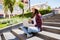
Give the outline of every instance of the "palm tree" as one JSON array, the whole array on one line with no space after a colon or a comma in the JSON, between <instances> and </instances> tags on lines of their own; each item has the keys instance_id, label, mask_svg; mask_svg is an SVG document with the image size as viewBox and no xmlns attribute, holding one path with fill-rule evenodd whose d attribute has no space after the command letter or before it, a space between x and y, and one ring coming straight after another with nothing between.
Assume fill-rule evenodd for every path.
<instances>
[{"instance_id":1,"label":"palm tree","mask_svg":"<svg viewBox=\"0 0 60 40\"><path fill-rule=\"evenodd\" d=\"M7 0L3 0L4 10L5 16L5 18L8 13L8 2L7 4L8 1Z\"/></svg>"},{"instance_id":2,"label":"palm tree","mask_svg":"<svg viewBox=\"0 0 60 40\"><path fill-rule=\"evenodd\" d=\"M15 5L16 0L10 0L10 2L8 6L9 9L11 13L12 14L14 7L14 3Z\"/></svg>"},{"instance_id":3,"label":"palm tree","mask_svg":"<svg viewBox=\"0 0 60 40\"><path fill-rule=\"evenodd\" d=\"M13 12L14 4L15 4L15 0L10 0L10 2L8 6L9 9L11 13Z\"/></svg>"},{"instance_id":4,"label":"palm tree","mask_svg":"<svg viewBox=\"0 0 60 40\"><path fill-rule=\"evenodd\" d=\"M17 0L5 0L3 1L4 7L4 13L7 14L8 14L8 10L10 10L11 14L13 11L14 5L16 1ZM18 4L18 5L22 10L23 11L22 14L24 17L24 6L23 2L19 1ZM9 13L9 17L10 19L10 15Z\"/></svg>"},{"instance_id":5,"label":"palm tree","mask_svg":"<svg viewBox=\"0 0 60 40\"><path fill-rule=\"evenodd\" d=\"M3 1L4 7L4 13L7 14L8 12L9 9L11 13L13 12L14 4L15 4L15 0L5 0ZM9 17L10 19L10 14Z\"/></svg>"}]
</instances>

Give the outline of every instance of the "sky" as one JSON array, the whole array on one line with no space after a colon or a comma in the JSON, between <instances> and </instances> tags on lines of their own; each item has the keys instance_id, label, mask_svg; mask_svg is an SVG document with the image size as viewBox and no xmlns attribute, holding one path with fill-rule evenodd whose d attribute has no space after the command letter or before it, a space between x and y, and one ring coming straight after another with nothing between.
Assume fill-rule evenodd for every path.
<instances>
[{"instance_id":1,"label":"sky","mask_svg":"<svg viewBox=\"0 0 60 40\"><path fill-rule=\"evenodd\" d=\"M31 6L36 4L40 4L47 3L47 5L51 6L52 8L59 7L60 7L60 0L30 0Z\"/></svg>"}]
</instances>

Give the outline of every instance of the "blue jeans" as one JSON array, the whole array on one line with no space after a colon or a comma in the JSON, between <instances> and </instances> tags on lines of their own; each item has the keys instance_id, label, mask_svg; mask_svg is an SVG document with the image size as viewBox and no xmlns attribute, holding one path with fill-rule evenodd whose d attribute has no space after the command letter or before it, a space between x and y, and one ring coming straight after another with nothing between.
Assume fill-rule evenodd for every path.
<instances>
[{"instance_id":1,"label":"blue jeans","mask_svg":"<svg viewBox=\"0 0 60 40\"><path fill-rule=\"evenodd\" d=\"M34 32L32 33L40 32L40 28L39 30L38 27L28 27L28 31L29 33Z\"/></svg>"},{"instance_id":2,"label":"blue jeans","mask_svg":"<svg viewBox=\"0 0 60 40\"><path fill-rule=\"evenodd\" d=\"M27 34L32 33L30 32L37 33L35 32L40 32L40 28L39 30L38 27L28 27L27 29L23 26L25 25L20 26L20 28Z\"/></svg>"}]
</instances>

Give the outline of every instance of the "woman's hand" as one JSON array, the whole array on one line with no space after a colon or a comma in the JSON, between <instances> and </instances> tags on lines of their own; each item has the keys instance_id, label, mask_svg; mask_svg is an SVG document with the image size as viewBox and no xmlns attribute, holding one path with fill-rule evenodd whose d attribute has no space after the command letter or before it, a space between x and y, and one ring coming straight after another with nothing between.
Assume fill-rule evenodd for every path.
<instances>
[{"instance_id":1,"label":"woman's hand","mask_svg":"<svg viewBox=\"0 0 60 40\"><path fill-rule=\"evenodd\" d=\"M33 21L30 19L29 18L28 23L31 23Z\"/></svg>"}]
</instances>

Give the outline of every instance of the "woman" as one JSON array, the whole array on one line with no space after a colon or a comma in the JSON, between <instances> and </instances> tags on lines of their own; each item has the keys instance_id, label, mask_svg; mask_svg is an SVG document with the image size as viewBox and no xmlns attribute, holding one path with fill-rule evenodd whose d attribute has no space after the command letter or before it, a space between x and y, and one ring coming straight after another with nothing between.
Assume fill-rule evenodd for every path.
<instances>
[{"instance_id":1,"label":"woman","mask_svg":"<svg viewBox=\"0 0 60 40\"><path fill-rule=\"evenodd\" d=\"M31 21L34 26L35 27L28 27L28 30L25 30L27 29L23 26L21 29L27 34L27 37L30 37L34 34L29 34L33 32L34 33L42 31L42 21L41 17L42 19L41 15L37 9L33 8L32 9L32 16L30 20L27 22L31 23Z\"/></svg>"},{"instance_id":2,"label":"woman","mask_svg":"<svg viewBox=\"0 0 60 40\"><path fill-rule=\"evenodd\" d=\"M42 31L42 16L37 9L33 8L32 9L32 13L33 13L31 18L34 19L32 18L36 18L33 20L35 25L35 27L39 27L37 28L41 30L39 31ZM34 21L34 20L35 20L36 21Z\"/></svg>"}]
</instances>

